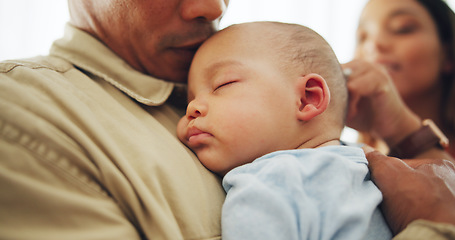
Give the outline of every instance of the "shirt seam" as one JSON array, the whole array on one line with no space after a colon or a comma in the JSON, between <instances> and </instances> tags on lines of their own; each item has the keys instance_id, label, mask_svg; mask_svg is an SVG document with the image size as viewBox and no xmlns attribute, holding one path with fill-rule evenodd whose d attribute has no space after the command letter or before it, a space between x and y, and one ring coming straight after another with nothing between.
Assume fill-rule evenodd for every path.
<instances>
[{"instance_id":1,"label":"shirt seam","mask_svg":"<svg viewBox=\"0 0 455 240\"><path fill-rule=\"evenodd\" d=\"M60 68L49 62L44 59L39 59L39 57L35 57L37 58L32 58L40 62L45 61L44 63L28 62L32 59L24 59L19 61L11 60L4 61L2 62L2 66L8 65L7 66L7 67L0 69L0 73L8 73L12 71L16 68L22 67L30 69L46 69L60 73L64 73L68 71L69 69L68 67ZM64 61L64 60L59 58L59 59Z\"/></svg>"},{"instance_id":2,"label":"shirt seam","mask_svg":"<svg viewBox=\"0 0 455 240\"><path fill-rule=\"evenodd\" d=\"M72 164L67 157L63 156L43 142L38 140L29 134L0 118L0 137L6 141L22 147L46 165L50 166L57 170L57 173L72 184L89 193L96 194L103 197L109 197L108 193L102 189L99 185L92 181L88 175L83 173L78 167Z\"/></svg>"}]
</instances>

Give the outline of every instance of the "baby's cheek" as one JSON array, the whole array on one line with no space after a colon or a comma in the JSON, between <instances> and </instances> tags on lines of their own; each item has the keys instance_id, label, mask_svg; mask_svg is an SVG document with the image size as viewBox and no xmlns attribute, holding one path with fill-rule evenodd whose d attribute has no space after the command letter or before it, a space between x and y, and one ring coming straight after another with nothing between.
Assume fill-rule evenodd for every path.
<instances>
[{"instance_id":1,"label":"baby's cheek","mask_svg":"<svg viewBox=\"0 0 455 240\"><path fill-rule=\"evenodd\" d=\"M184 144L186 141L186 135L185 137L186 129L188 124L188 120L186 119L186 115L179 120L177 127L177 136L181 142L182 141Z\"/></svg>"}]
</instances>

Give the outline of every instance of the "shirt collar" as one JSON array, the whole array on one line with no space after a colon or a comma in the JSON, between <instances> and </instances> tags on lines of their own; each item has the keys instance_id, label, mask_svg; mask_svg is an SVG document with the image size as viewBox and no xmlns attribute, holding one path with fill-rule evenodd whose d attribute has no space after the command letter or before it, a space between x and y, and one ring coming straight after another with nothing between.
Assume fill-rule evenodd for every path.
<instances>
[{"instance_id":1,"label":"shirt collar","mask_svg":"<svg viewBox=\"0 0 455 240\"><path fill-rule=\"evenodd\" d=\"M65 25L65 32L64 37L54 42L49 54L63 58L80 68L103 79L139 102L151 106L155 106L163 104L169 97L175 84L146 75L134 69L102 43L87 33L69 24Z\"/></svg>"}]
</instances>

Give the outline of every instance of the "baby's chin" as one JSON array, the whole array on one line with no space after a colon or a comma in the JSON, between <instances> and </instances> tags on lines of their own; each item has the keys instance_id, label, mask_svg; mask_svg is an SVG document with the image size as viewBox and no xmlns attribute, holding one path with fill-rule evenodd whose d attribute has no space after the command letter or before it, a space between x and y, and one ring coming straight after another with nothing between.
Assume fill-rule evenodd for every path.
<instances>
[{"instance_id":1,"label":"baby's chin","mask_svg":"<svg viewBox=\"0 0 455 240\"><path fill-rule=\"evenodd\" d=\"M213 159L217 159L219 160L219 158L210 157L206 156L203 156L203 154L199 155L196 154L200 162L204 165L205 168L214 173L222 177L228 173L231 169L232 171L232 167L225 166L220 164L220 162L224 162L226 161L213 161Z\"/></svg>"}]
</instances>

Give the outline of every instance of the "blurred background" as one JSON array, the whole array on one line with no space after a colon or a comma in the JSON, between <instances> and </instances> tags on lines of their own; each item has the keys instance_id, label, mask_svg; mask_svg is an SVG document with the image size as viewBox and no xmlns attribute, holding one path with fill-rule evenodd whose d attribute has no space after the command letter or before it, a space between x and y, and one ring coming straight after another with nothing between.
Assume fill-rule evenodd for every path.
<instances>
[{"instance_id":1,"label":"blurred background","mask_svg":"<svg viewBox=\"0 0 455 240\"><path fill-rule=\"evenodd\" d=\"M230 4L227 12L221 23L222 28L235 23L263 20L270 20L302 24L312 28L324 37L331 44L341 63L349 61L352 57L355 41L355 32L360 12L368 0L256 0L230 0ZM62 36L65 22L69 19L66 0L0 0L0 21L2 28L0 39L0 60L20 58L46 54L53 40ZM453 10L455 6L455 0L446 0Z\"/></svg>"}]
</instances>

